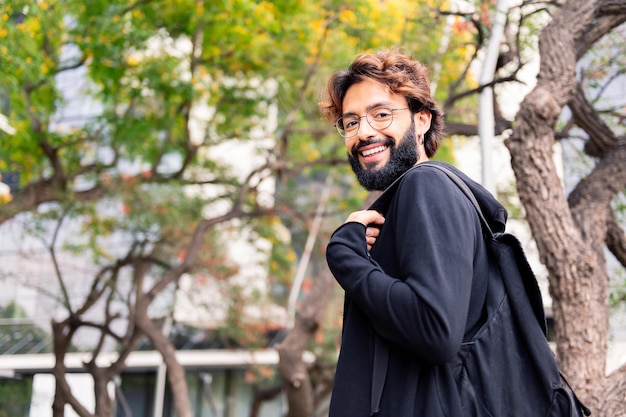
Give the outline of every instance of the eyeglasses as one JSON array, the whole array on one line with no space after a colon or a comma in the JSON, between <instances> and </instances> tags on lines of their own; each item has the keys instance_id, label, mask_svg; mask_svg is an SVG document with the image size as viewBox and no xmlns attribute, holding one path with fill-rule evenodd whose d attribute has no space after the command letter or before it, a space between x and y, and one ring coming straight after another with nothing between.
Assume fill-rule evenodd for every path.
<instances>
[{"instance_id":1,"label":"eyeglasses","mask_svg":"<svg viewBox=\"0 0 626 417\"><path fill-rule=\"evenodd\" d=\"M341 117L336 121L335 126L340 135L345 138L351 138L357 135L361 123L361 119L365 117L371 127L376 130L383 130L387 128L393 123L393 112L410 109L408 108L403 108L393 109L385 107L378 107L370 110L363 116L352 115Z\"/></svg>"}]
</instances>

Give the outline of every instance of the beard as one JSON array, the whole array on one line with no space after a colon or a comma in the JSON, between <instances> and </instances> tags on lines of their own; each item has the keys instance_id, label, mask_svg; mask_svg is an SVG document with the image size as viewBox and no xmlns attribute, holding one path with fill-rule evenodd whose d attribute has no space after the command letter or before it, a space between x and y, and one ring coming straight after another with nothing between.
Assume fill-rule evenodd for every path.
<instances>
[{"instance_id":1,"label":"beard","mask_svg":"<svg viewBox=\"0 0 626 417\"><path fill-rule=\"evenodd\" d=\"M376 141L361 142L353 149L352 153L348 152L348 158L353 171L362 187L369 191L383 191L405 172L416 164L419 159L419 153L415 134L414 121L406 132L398 145L392 137L387 137L383 143L389 145L390 156L387 164L378 169L364 168L358 159L358 149Z\"/></svg>"}]
</instances>

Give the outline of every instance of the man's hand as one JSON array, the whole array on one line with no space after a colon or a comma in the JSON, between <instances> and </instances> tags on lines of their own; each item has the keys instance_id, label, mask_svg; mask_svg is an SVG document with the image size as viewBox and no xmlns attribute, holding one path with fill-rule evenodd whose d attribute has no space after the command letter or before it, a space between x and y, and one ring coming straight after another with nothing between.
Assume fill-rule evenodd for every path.
<instances>
[{"instance_id":1,"label":"man's hand","mask_svg":"<svg viewBox=\"0 0 626 417\"><path fill-rule=\"evenodd\" d=\"M365 235L368 252L375 242L380 232L381 227L384 223L385 219L380 213L374 210L362 210L351 213L345 222L358 222L366 226L366 231Z\"/></svg>"}]
</instances>

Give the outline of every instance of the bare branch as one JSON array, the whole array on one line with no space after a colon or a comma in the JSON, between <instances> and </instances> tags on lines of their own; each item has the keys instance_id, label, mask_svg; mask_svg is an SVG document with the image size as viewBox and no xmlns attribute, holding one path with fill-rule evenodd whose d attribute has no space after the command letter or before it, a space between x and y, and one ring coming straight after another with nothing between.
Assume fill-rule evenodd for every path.
<instances>
[{"instance_id":1,"label":"bare branch","mask_svg":"<svg viewBox=\"0 0 626 417\"><path fill-rule=\"evenodd\" d=\"M137 260L133 254L137 245L136 241L129 249L129 250L125 257L117 260L114 265L108 265L102 268L95 276L91 286L90 291L81 307L74 313L79 316L83 314L99 300L107 289L110 289L112 294L114 292L113 285L116 281L120 270L124 267L130 265ZM105 278L107 274L110 278Z\"/></svg>"},{"instance_id":2,"label":"bare branch","mask_svg":"<svg viewBox=\"0 0 626 417\"><path fill-rule=\"evenodd\" d=\"M607 220L607 232L606 243L609 250L622 265L626 268L626 234L621 226L617 221L613 215Z\"/></svg>"},{"instance_id":3,"label":"bare branch","mask_svg":"<svg viewBox=\"0 0 626 417\"><path fill-rule=\"evenodd\" d=\"M118 341L122 341L122 337L113 332L109 325L110 321L106 321L103 324L77 319L76 322L77 327L87 327L100 330L100 332L113 338ZM96 356L97 358L98 349L92 350L94 361Z\"/></svg>"},{"instance_id":4,"label":"bare branch","mask_svg":"<svg viewBox=\"0 0 626 417\"><path fill-rule=\"evenodd\" d=\"M468 61L462 73L455 82L450 85L447 99L445 101L443 104L443 108L444 114L452 106L455 101L461 98L454 94L454 93L460 85L462 81L466 79L469 72L474 62L477 58L479 49L475 48L471 58Z\"/></svg>"},{"instance_id":5,"label":"bare branch","mask_svg":"<svg viewBox=\"0 0 626 417\"><path fill-rule=\"evenodd\" d=\"M575 188L570 194L567 199L569 207L574 208L580 205L586 205L588 210L593 210L600 207L609 207L610 203L616 195L626 187L626 165L623 163L626 158L626 146L619 146L604 154L603 158L599 160L594 169L580 181ZM605 242L596 242L599 244Z\"/></svg>"},{"instance_id":6,"label":"bare branch","mask_svg":"<svg viewBox=\"0 0 626 417\"><path fill-rule=\"evenodd\" d=\"M122 349L120 350L118 358L109 366L108 371L109 375L120 375L126 366L125 362L129 355L136 349L137 345L141 339L145 336L144 332L136 326L132 326L133 331L130 337L126 339L125 343L122 344Z\"/></svg>"},{"instance_id":7,"label":"bare branch","mask_svg":"<svg viewBox=\"0 0 626 417\"><path fill-rule=\"evenodd\" d=\"M86 55L83 55L80 60L79 60L72 64L69 64L65 66L59 67L55 72L57 75L63 72L71 70L76 69L84 65L87 59Z\"/></svg>"},{"instance_id":8,"label":"bare branch","mask_svg":"<svg viewBox=\"0 0 626 417\"><path fill-rule=\"evenodd\" d=\"M467 124L454 122L450 122L446 121L446 134L449 135L474 136L478 135L478 126L474 124ZM513 125L511 121L506 120L502 118L498 118L500 119L496 119L495 129L494 133L497 135L501 135L505 131L512 128Z\"/></svg>"},{"instance_id":9,"label":"bare branch","mask_svg":"<svg viewBox=\"0 0 626 417\"><path fill-rule=\"evenodd\" d=\"M626 15L626 3L621 0L604 0L600 3L599 10L599 15L603 16L616 15Z\"/></svg>"},{"instance_id":10,"label":"bare branch","mask_svg":"<svg viewBox=\"0 0 626 417\"><path fill-rule=\"evenodd\" d=\"M568 104L576 124L588 133L590 141L585 144L585 150L589 155L596 156L600 156L617 144L617 141L613 132L603 121L599 116L591 104L587 100L585 96L581 85L578 83Z\"/></svg>"},{"instance_id":11,"label":"bare branch","mask_svg":"<svg viewBox=\"0 0 626 417\"><path fill-rule=\"evenodd\" d=\"M612 14L605 14L604 9L600 8L600 14L576 39L575 49L576 53L576 60L580 59L595 43L609 32L626 21L626 13L622 9L620 13ZM605 0L604 3L619 3L624 9L624 2L617 0Z\"/></svg>"},{"instance_id":12,"label":"bare branch","mask_svg":"<svg viewBox=\"0 0 626 417\"><path fill-rule=\"evenodd\" d=\"M73 314L73 310L68 290L63 279L63 275L60 268L56 254L55 247L59 233L67 212L63 212L60 217L55 226L52 239L50 243L47 248L52 262L54 267L56 277L60 288L63 295L63 303L70 313L71 316Z\"/></svg>"},{"instance_id":13,"label":"bare branch","mask_svg":"<svg viewBox=\"0 0 626 417\"><path fill-rule=\"evenodd\" d=\"M143 5L150 3L153 0L141 0L131 4L121 11L119 14L121 16Z\"/></svg>"},{"instance_id":14,"label":"bare branch","mask_svg":"<svg viewBox=\"0 0 626 417\"><path fill-rule=\"evenodd\" d=\"M71 316L69 318L61 322L52 321L51 325L52 327L54 349L55 363L53 369L56 384L55 395L52 408L53 410L53 417L63 417L65 414L65 405L69 404L80 417L92 417L88 410L74 397L65 376L66 372L64 361L65 355L70 344L76 329L75 323L71 321Z\"/></svg>"},{"instance_id":15,"label":"bare branch","mask_svg":"<svg viewBox=\"0 0 626 417\"><path fill-rule=\"evenodd\" d=\"M624 398L626 398L626 365L622 365L620 368L612 372L603 382L603 387L596 391L601 394L601 398L598 398L599 406L598 408L603 411L601 415L607 416L622 417L626 416L624 409Z\"/></svg>"},{"instance_id":16,"label":"bare branch","mask_svg":"<svg viewBox=\"0 0 626 417\"><path fill-rule=\"evenodd\" d=\"M73 394L71 389L66 379L65 372L61 375L57 375L55 372L55 378L56 388L55 397L62 395L64 396L65 400L80 417L92 417L92 415L81 403ZM65 416L64 408L59 416ZM54 410L55 412L54 416L57 417L56 411L58 410Z\"/></svg>"}]
</instances>

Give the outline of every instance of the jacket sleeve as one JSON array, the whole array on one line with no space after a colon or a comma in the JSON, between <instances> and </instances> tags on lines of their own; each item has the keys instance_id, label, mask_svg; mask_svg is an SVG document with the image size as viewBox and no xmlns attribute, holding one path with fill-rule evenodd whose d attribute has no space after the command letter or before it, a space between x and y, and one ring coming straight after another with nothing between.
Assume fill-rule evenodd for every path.
<instances>
[{"instance_id":1,"label":"jacket sleeve","mask_svg":"<svg viewBox=\"0 0 626 417\"><path fill-rule=\"evenodd\" d=\"M433 170L424 170L406 178L397 190L396 203L391 206L380 236L372 249L372 255L383 250L386 256L392 256L397 266L397 276L390 276L369 256L365 240L364 225L357 223L346 223L334 232L327 249L327 261L333 274L346 293L369 318L374 328L381 336L402 347L413 351L424 360L433 363L446 363L460 350L466 325L472 285L474 255L477 243L482 237L477 217L471 204L455 185ZM391 247L377 247L384 233L394 233Z\"/></svg>"}]
</instances>

